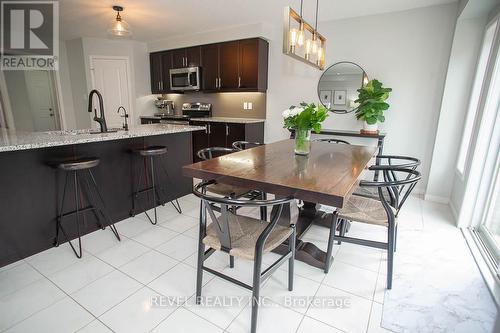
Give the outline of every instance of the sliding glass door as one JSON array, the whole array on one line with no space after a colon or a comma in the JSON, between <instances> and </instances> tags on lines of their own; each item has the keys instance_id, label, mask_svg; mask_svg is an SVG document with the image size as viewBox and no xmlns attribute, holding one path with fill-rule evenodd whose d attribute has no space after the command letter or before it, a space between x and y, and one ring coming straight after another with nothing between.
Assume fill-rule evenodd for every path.
<instances>
[{"instance_id":1,"label":"sliding glass door","mask_svg":"<svg viewBox=\"0 0 500 333\"><path fill-rule=\"evenodd\" d=\"M470 220L471 230L480 244L481 249L492 271L499 273L500 261L500 105L500 22L498 17L487 25L472 90L471 99L464 129L457 165L458 174L467 176L467 183L464 200L460 214L460 218Z\"/></svg>"}]
</instances>

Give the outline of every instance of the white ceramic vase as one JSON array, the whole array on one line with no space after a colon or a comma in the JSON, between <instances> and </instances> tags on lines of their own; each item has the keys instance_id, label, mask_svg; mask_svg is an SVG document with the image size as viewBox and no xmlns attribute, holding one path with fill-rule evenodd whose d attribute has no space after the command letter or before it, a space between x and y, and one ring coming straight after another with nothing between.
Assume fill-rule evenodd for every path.
<instances>
[{"instance_id":1,"label":"white ceramic vase","mask_svg":"<svg viewBox=\"0 0 500 333\"><path fill-rule=\"evenodd\" d=\"M377 132L378 130L378 123L373 124L369 124L365 121L364 120L363 126L363 130L369 132Z\"/></svg>"}]
</instances>

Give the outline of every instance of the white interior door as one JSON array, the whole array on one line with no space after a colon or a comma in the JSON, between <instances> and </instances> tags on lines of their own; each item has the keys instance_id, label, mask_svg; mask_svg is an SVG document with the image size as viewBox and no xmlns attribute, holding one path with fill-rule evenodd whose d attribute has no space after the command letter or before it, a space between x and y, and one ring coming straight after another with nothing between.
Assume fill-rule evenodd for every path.
<instances>
[{"instance_id":1,"label":"white interior door","mask_svg":"<svg viewBox=\"0 0 500 333\"><path fill-rule=\"evenodd\" d=\"M29 71L25 71L26 86L29 102L30 102L34 129L36 131L44 131L60 129L58 122L58 112L56 100L54 93L54 85L49 72L40 70L33 70Z\"/></svg>"},{"instance_id":2,"label":"white interior door","mask_svg":"<svg viewBox=\"0 0 500 333\"><path fill-rule=\"evenodd\" d=\"M123 120L117 112L119 107L123 106L130 115L130 119L134 119L131 114L130 87L129 58L125 57L112 57L90 56L92 80L92 88L97 90L102 94L104 103L104 112L108 128L122 128ZM98 104L97 97L93 99L93 107L98 109ZM94 121L92 126L97 126Z\"/></svg>"}]
</instances>

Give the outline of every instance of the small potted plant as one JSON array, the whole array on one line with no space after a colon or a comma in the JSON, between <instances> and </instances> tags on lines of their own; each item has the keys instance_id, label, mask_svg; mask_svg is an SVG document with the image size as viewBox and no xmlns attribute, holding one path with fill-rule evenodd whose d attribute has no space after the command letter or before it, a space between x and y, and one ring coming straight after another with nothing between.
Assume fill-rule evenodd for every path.
<instances>
[{"instance_id":1,"label":"small potted plant","mask_svg":"<svg viewBox=\"0 0 500 333\"><path fill-rule=\"evenodd\" d=\"M328 116L328 111L324 106L318 105L317 106L313 103L308 104L304 102L302 102L299 107L293 106L283 112L284 124L284 128L295 130L295 154L302 155L308 155L310 151L310 146L311 130L313 130L317 133L320 133L321 129L321 124Z\"/></svg>"},{"instance_id":2,"label":"small potted plant","mask_svg":"<svg viewBox=\"0 0 500 333\"><path fill-rule=\"evenodd\" d=\"M357 90L359 94L358 99L354 102L360 104L355 113L357 120L364 120L364 126L362 132L376 133L378 130L378 122L385 122L384 111L389 108L389 104L385 102L388 98L389 94L392 90L391 88L384 88L381 82L375 79L372 79L363 87Z\"/></svg>"}]
</instances>

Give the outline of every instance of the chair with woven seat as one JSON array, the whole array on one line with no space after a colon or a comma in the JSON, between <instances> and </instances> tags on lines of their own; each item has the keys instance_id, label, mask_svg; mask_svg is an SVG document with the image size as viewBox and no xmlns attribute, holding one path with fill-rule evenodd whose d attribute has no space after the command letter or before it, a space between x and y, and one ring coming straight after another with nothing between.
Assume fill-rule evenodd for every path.
<instances>
[{"instance_id":1,"label":"chair with woven seat","mask_svg":"<svg viewBox=\"0 0 500 333\"><path fill-rule=\"evenodd\" d=\"M388 166L376 166L370 166L369 170L382 172L384 176L384 181L370 181L364 180L359 183L360 187L376 188L379 195L378 200L373 198L353 195L351 195L342 208L335 211L332 215L332 221L328 243L325 267L325 274L329 270L331 262L331 256L335 240L387 250L388 257L387 274L387 289L392 289L393 261L397 236L397 221L396 219L397 207L400 207L400 201L406 200L421 177L420 173L414 170L402 168L396 168ZM387 243L371 240L347 237L340 231L337 237L336 232L337 226L340 220L357 222L383 226L387 227L388 236ZM386 192L390 199L388 201L384 192Z\"/></svg>"},{"instance_id":2,"label":"chair with woven seat","mask_svg":"<svg viewBox=\"0 0 500 333\"><path fill-rule=\"evenodd\" d=\"M421 163L419 159L413 157L397 155L379 155L375 157L377 161L375 165L388 166L396 168L401 168L413 170L416 170ZM363 187L357 186L353 193L355 195L374 199L378 200L379 198L378 189L373 187ZM339 229L342 237L349 231L350 224L344 220L339 225ZM398 207L395 207L395 216L397 217L402 207L406 200L406 198L403 200L398 200ZM386 190L383 194L386 200L389 201L392 200ZM395 193L396 195L404 190L404 185L402 185L400 189ZM374 180L378 180L378 172L375 172ZM391 175L394 177L397 175L393 174ZM338 244L342 243L338 240Z\"/></svg>"},{"instance_id":3,"label":"chair with woven seat","mask_svg":"<svg viewBox=\"0 0 500 333\"><path fill-rule=\"evenodd\" d=\"M240 141L236 141L232 143L232 147L237 150L240 151L251 148L263 145L265 144L258 142Z\"/></svg>"},{"instance_id":4,"label":"chair with woven seat","mask_svg":"<svg viewBox=\"0 0 500 333\"><path fill-rule=\"evenodd\" d=\"M337 139L331 138L317 138L319 139L314 139L315 142L325 142L329 143L344 144L350 144L350 143L344 140Z\"/></svg>"},{"instance_id":5,"label":"chair with woven seat","mask_svg":"<svg viewBox=\"0 0 500 333\"><path fill-rule=\"evenodd\" d=\"M421 162L420 160L414 157L397 155L378 155L376 157L378 165L384 166L388 166L396 168L402 168L406 169L415 170L420 166ZM354 193L355 195L378 199L378 192L377 188L363 187L358 186ZM407 199L403 200L400 200L396 209L395 216L397 217L401 208ZM390 199L386 191L384 193L386 200L390 200ZM399 192L403 190L405 185L403 185ZM396 174L392 173L392 177L396 177ZM407 175L408 177L412 175Z\"/></svg>"},{"instance_id":6,"label":"chair with woven seat","mask_svg":"<svg viewBox=\"0 0 500 333\"><path fill-rule=\"evenodd\" d=\"M251 332L256 333L258 307L259 303L261 285L288 259L288 290L293 290L293 280L296 234L294 221L290 221L289 227L278 223L284 207L292 201L292 197L264 200L235 199L207 195L208 188L214 181L207 181L194 186L193 193L201 199L200 210L200 218L196 294L196 304L200 303L201 299L203 270L252 291L252 303ZM205 266L204 263L216 250L226 252L231 256L253 261L253 281L250 285ZM235 206L242 207L255 207L270 206L274 208L270 222L240 215L230 209ZM275 249L287 240L288 251L266 269L262 270L263 255ZM220 216L216 216L214 208L215 204L220 207ZM207 212L213 222L207 227Z\"/></svg>"},{"instance_id":7,"label":"chair with woven seat","mask_svg":"<svg viewBox=\"0 0 500 333\"><path fill-rule=\"evenodd\" d=\"M223 184L217 183L216 182L207 187L207 191L216 194L226 197L237 198L242 196L251 192L252 190L250 189ZM208 160L220 156L225 155L236 152L237 150L232 148L220 147L208 147L210 148L205 148L198 151L197 154L198 157L203 160Z\"/></svg>"}]
</instances>

